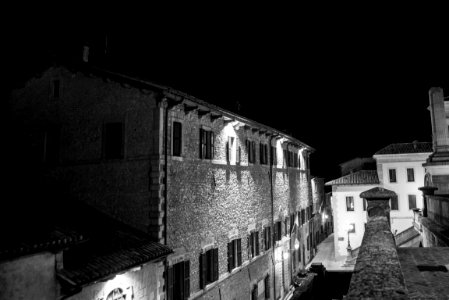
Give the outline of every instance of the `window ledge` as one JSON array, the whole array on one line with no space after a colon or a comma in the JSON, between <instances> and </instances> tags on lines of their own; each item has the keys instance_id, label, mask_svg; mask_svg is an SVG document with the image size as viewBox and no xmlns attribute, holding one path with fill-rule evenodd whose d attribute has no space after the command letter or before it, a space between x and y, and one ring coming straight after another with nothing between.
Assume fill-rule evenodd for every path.
<instances>
[{"instance_id":1,"label":"window ledge","mask_svg":"<svg viewBox=\"0 0 449 300\"><path fill-rule=\"evenodd\" d=\"M181 156L171 156L171 159L174 160L178 161L182 161L185 159Z\"/></svg>"}]
</instances>

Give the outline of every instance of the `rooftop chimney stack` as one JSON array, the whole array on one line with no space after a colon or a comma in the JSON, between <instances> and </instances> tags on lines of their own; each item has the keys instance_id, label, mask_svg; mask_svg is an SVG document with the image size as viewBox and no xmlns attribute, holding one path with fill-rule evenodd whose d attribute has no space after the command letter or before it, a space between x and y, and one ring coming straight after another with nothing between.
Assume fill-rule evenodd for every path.
<instances>
[{"instance_id":1,"label":"rooftop chimney stack","mask_svg":"<svg viewBox=\"0 0 449 300\"><path fill-rule=\"evenodd\" d=\"M434 152L438 153L445 152L449 152L449 143L448 128L446 122L444 102L444 98L443 89L438 87L432 87L429 91L429 96L431 116L432 126L432 135Z\"/></svg>"}]
</instances>

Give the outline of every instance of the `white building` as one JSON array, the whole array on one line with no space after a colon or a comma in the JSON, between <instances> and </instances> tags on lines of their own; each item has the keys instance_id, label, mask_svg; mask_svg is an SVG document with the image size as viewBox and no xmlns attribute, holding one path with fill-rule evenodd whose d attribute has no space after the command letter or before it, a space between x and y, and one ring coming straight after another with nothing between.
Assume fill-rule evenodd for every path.
<instances>
[{"instance_id":1,"label":"white building","mask_svg":"<svg viewBox=\"0 0 449 300\"><path fill-rule=\"evenodd\" d=\"M391 211L390 215L392 232L398 234L413 226L413 208L423 208L422 193L418 188L423 186L425 173L422 165L432 152L432 143L414 142L412 143L405 143L391 144L375 153L373 157L376 161L377 170L360 170L326 183L332 186L332 195L331 202L334 220L334 241L336 257L347 255L348 244L354 249L358 248L361 244L367 219L366 212L366 202L359 196L362 192L378 186L393 191L397 194L397 198L390 200Z\"/></svg>"},{"instance_id":2,"label":"white building","mask_svg":"<svg viewBox=\"0 0 449 300\"><path fill-rule=\"evenodd\" d=\"M377 171L381 187L394 191L398 198L390 200L390 206L391 210L390 215L392 233L399 233L411 227L413 218L413 208L423 208L423 202L422 193L418 188L424 185L425 170L422 165L432 152L432 144L425 142L416 142L410 143L403 143L391 144L375 153L373 157L377 160Z\"/></svg>"},{"instance_id":3,"label":"white building","mask_svg":"<svg viewBox=\"0 0 449 300\"><path fill-rule=\"evenodd\" d=\"M367 221L366 210L366 203L359 197L362 192L380 185L376 170L360 170L342 177L326 183L326 185L332 185L332 189L331 204L333 213L334 227L334 235L335 257L346 256L349 243L352 249L358 248L361 244L364 233L364 225Z\"/></svg>"}]
</instances>

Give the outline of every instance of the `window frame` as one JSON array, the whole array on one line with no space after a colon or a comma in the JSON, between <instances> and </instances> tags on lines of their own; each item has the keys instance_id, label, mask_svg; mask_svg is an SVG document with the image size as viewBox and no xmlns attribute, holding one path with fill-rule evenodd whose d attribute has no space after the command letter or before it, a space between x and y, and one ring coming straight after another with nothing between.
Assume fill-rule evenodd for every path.
<instances>
[{"instance_id":1,"label":"window frame","mask_svg":"<svg viewBox=\"0 0 449 300\"><path fill-rule=\"evenodd\" d=\"M349 212L354 212L355 210L354 200L354 196L347 196L345 197L346 201L346 211ZM351 203L353 204L348 206L348 204L351 204ZM350 201L348 203L348 200L352 200Z\"/></svg>"},{"instance_id":2,"label":"window frame","mask_svg":"<svg viewBox=\"0 0 449 300\"><path fill-rule=\"evenodd\" d=\"M219 268L218 251L218 247L212 248L206 251L201 252L200 257L200 289L204 289L208 285L217 281L219 277Z\"/></svg>"},{"instance_id":3,"label":"window frame","mask_svg":"<svg viewBox=\"0 0 449 300\"><path fill-rule=\"evenodd\" d=\"M407 182L415 182L415 175L414 168L406 168L407 176ZM411 171L411 173L409 173L410 169ZM411 174L411 177L410 175Z\"/></svg>"},{"instance_id":4,"label":"window frame","mask_svg":"<svg viewBox=\"0 0 449 300\"><path fill-rule=\"evenodd\" d=\"M242 251L241 238L235 238L228 242L228 272L231 272L230 273L234 270L242 266L243 259L242 258Z\"/></svg>"},{"instance_id":5,"label":"window frame","mask_svg":"<svg viewBox=\"0 0 449 300\"><path fill-rule=\"evenodd\" d=\"M388 171L388 175L389 183L397 183L398 181L397 176L397 172L396 168L389 168ZM390 175L394 174L394 181L392 181L392 176ZM393 173L391 172L394 171Z\"/></svg>"},{"instance_id":6,"label":"window frame","mask_svg":"<svg viewBox=\"0 0 449 300\"><path fill-rule=\"evenodd\" d=\"M172 150L171 155L174 157L182 157L183 153L183 123L177 120L174 120L172 123L172 144L171 142ZM175 154L175 123L180 125L179 142L179 154Z\"/></svg>"},{"instance_id":7,"label":"window frame","mask_svg":"<svg viewBox=\"0 0 449 300\"><path fill-rule=\"evenodd\" d=\"M414 194L409 194L408 197L408 206L409 210L411 210L415 208L417 208L417 204L416 206L417 200L417 196ZM410 202L412 199L414 202L414 207L411 207ZM413 197L415 198L411 198L411 196Z\"/></svg>"},{"instance_id":8,"label":"window frame","mask_svg":"<svg viewBox=\"0 0 449 300\"><path fill-rule=\"evenodd\" d=\"M391 212L392 211L398 211L400 210L399 203L399 195L395 195L397 196L391 197L389 203ZM396 207L397 208L393 208L393 199L395 199Z\"/></svg>"}]
</instances>

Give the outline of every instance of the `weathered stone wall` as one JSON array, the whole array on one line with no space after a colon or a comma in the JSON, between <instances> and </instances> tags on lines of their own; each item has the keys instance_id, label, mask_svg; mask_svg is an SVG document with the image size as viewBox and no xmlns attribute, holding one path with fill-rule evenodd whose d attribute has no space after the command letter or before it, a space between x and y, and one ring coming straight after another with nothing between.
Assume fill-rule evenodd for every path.
<instances>
[{"instance_id":1,"label":"weathered stone wall","mask_svg":"<svg viewBox=\"0 0 449 300\"><path fill-rule=\"evenodd\" d=\"M19 258L14 260L1 262L0 265L0 299L56 299L55 263L55 255L47 252L36 254Z\"/></svg>"},{"instance_id":2,"label":"weathered stone wall","mask_svg":"<svg viewBox=\"0 0 449 300\"><path fill-rule=\"evenodd\" d=\"M168 245L173 248L185 247L186 257L191 263L190 285L192 294L201 293L199 286L199 258L203 245L212 242L219 250L219 269L220 279L228 278L227 261L227 245L231 231L237 231L237 237L242 239L242 248L243 262L249 261L247 253L247 236L250 228L259 231L261 253L263 253L263 226L271 224L271 202L270 167L259 163L259 142L270 143L269 138L241 127L236 131L230 124L225 125L222 120L212 122L206 117L199 119L196 112L186 114L180 109L175 109L170 113L169 132L173 121L183 122L183 157L168 157ZM283 168L282 147L279 141L273 139L272 144L277 146L278 165L273 170L274 221L283 221L285 217L311 204L311 192L306 171L292 168ZM199 132L201 127L211 130L215 133L215 159L209 160L199 158ZM226 144L229 136L234 137L236 145L241 147L241 164L226 162ZM249 264L261 274L269 272L271 268L271 250ZM229 295L230 299L249 294L251 285L244 285L244 292L230 288L234 279L230 279L219 283L220 289L236 293ZM246 138L256 142L256 163L252 164L248 162L245 144ZM212 287L203 297L217 292Z\"/></svg>"},{"instance_id":3,"label":"weathered stone wall","mask_svg":"<svg viewBox=\"0 0 449 300\"><path fill-rule=\"evenodd\" d=\"M125 273L117 275L113 278L106 281L93 284L83 288L82 291L66 299L75 300L88 300L107 299L108 295L114 290L120 289L123 294L126 295L126 299L147 299L151 300L164 299L163 283L159 281L163 276L164 266L162 262L157 263L150 263L146 264L140 269L135 271L131 270Z\"/></svg>"},{"instance_id":4,"label":"weathered stone wall","mask_svg":"<svg viewBox=\"0 0 449 300\"><path fill-rule=\"evenodd\" d=\"M86 75L79 72L73 73L64 68L51 68L41 76L30 80L24 89L20 89L12 93L12 106L19 119L26 120L25 129L31 133L30 144L48 126L58 126L60 130L60 162L57 167L51 168L48 174L51 182L72 199L84 201L122 221L144 231L152 231L155 236L160 235L157 213L160 209L159 204L159 159L160 147L159 132L160 109L156 102L156 93L149 91L144 92L136 88L105 79ZM124 126L124 158L106 160L103 156L102 143L103 125L108 122L122 122ZM52 79L59 79L61 83L60 97L56 99L51 97ZM157 225L151 228L150 209L156 212L154 218ZM61 196L60 201L66 201ZM33 149L29 151L40 151Z\"/></svg>"},{"instance_id":5,"label":"weathered stone wall","mask_svg":"<svg viewBox=\"0 0 449 300\"><path fill-rule=\"evenodd\" d=\"M373 217L368 221L360 250L358 255L356 264L346 299L408 299L407 292L404 281L393 235L390 230L390 226L387 217L383 216Z\"/></svg>"}]
</instances>

